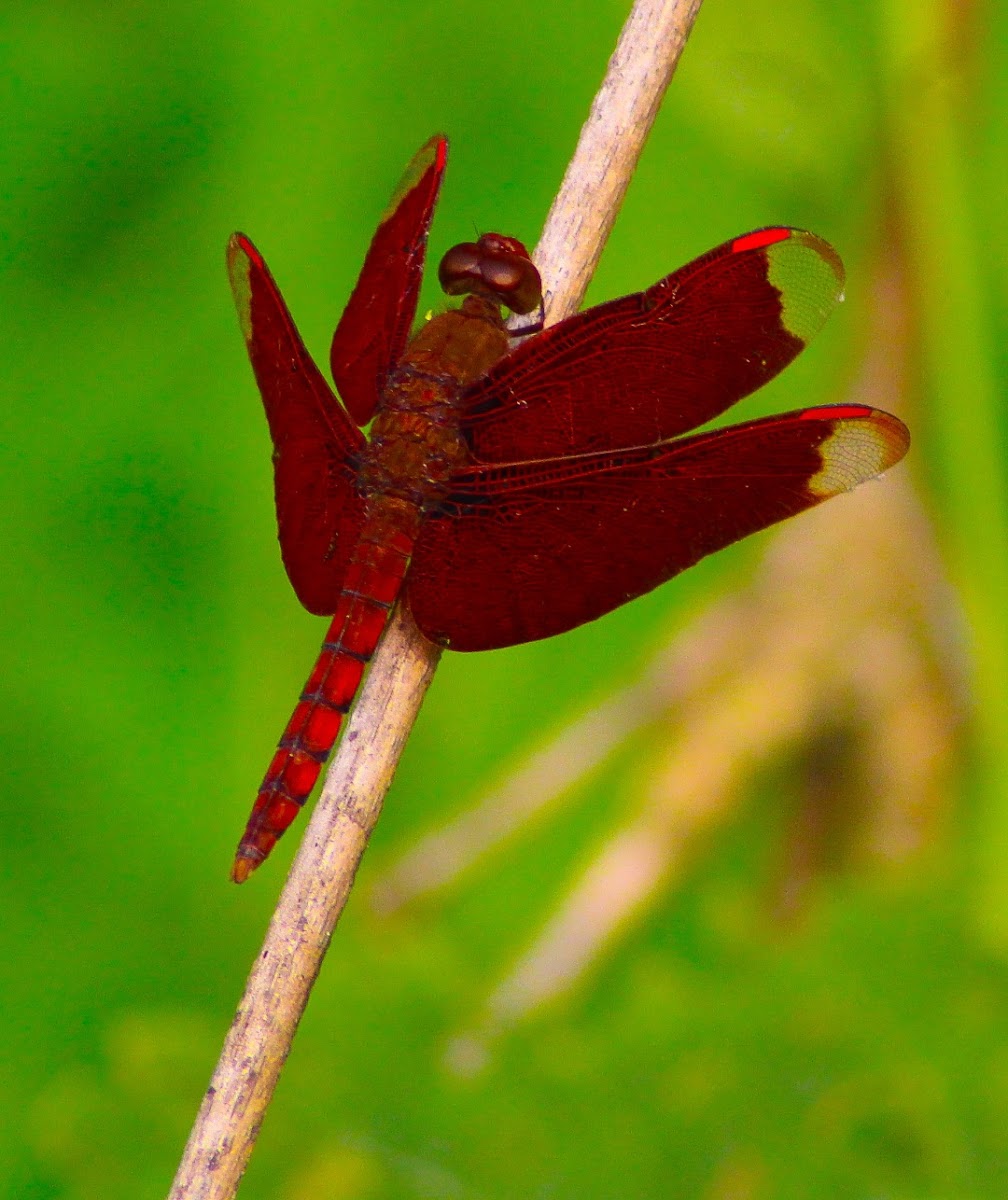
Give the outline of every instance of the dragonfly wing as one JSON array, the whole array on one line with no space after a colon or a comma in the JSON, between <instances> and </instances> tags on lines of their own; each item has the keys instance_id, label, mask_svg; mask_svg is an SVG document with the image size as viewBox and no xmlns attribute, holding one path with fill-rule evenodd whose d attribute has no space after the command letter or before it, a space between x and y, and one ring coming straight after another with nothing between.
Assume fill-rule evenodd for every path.
<instances>
[{"instance_id":1,"label":"dragonfly wing","mask_svg":"<svg viewBox=\"0 0 1008 1200\"><path fill-rule=\"evenodd\" d=\"M821 239L801 230L777 227L744 235L716 248L645 290L586 310L524 342L466 392L463 426L477 461L499 463L649 444L698 428L778 374L811 340L842 296L844 269L835 251Z\"/></svg>"},{"instance_id":2,"label":"dragonfly wing","mask_svg":"<svg viewBox=\"0 0 1008 1200\"><path fill-rule=\"evenodd\" d=\"M299 600L310 612L333 613L351 551L363 521L363 501L355 488L357 458L367 443L333 393L307 351L263 259L249 239L236 232L228 243L227 263L242 331L263 401L274 448L274 478L279 540L285 568Z\"/></svg>"},{"instance_id":3,"label":"dragonfly wing","mask_svg":"<svg viewBox=\"0 0 1008 1200\"><path fill-rule=\"evenodd\" d=\"M402 355L413 324L423 271L428 234L447 159L447 139L436 134L414 156L381 219L366 256L361 273L334 334L329 361L336 387L350 415L360 426L370 421L389 372Z\"/></svg>"},{"instance_id":4,"label":"dragonfly wing","mask_svg":"<svg viewBox=\"0 0 1008 1200\"><path fill-rule=\"evenodd\" d=\"M661 584L710 553L875 477L902 457L910 443L906 428L896 418L865 406L847 405L808 409L670 442L556 459L469 468L452 478L450 497L424 522L407 578L407 595L419 628L429 639L464 651L497 648L555 635L594 619Z\"/></svg>"}]
</instances>

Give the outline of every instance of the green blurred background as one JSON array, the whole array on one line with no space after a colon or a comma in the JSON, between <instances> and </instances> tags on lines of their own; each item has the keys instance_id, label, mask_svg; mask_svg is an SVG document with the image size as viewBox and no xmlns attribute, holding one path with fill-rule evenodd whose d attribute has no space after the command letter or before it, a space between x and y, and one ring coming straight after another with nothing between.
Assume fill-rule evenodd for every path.
<instances>
[{"instance_id":1,"label":"green blurred background","mask_svg":"<svg viewBox=\"0 0 1008 1200\"><path fill-rule=\"evenodd\" d=\"M1008 866L1004 401L1008 384L1005 189L1008 172L1008 16L996 3L708 0L656 126L588 300L636 289L730 236L772 222L806 225L834 242L848 266L847 302L808 355L740 410L744 416L841 398L861 352L873 271L887 246L898 246L909 283L913 323L909 473L919 488L966 622L971 704L938 835L898 867L854 866L823 878L799 924L776 925L769 911L782 774L756 781L692 867L570 994L503 1033L479 1072L453 1072L444 1053L615 825L653 748L645 736L562 814L479 868L443 900L382 922L365 903L369 883L416 835L465 806L559 728L638 673L669 630L748 577L761 547L756 538L601 622L554 641L481 656L444 656L242 1185L245 1197L1000 1197L1008 1186ZM275 544L268 437L231 304L222 258L227 234L240 227L264 250L309 346L321 360L377 219L408 157L436 129L452 137L452 159L432 236L431 256L487 227L534 242L629 5L303 3L253 3L10 5L0 17L0 302L3 355L3 787L0 1195L25 1200L164 1195L304 821L245 888L227 882L230 859L260 778L325 631L292 597Z\"/></svg>"}]
</instances>

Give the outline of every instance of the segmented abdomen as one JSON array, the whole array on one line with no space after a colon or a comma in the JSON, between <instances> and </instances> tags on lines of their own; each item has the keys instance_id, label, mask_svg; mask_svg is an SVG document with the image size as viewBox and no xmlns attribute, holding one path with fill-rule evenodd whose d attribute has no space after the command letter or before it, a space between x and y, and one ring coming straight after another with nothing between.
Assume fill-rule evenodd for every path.
<instances>
[{"instance_id":1,"label":"segmented abdomen","mask_svg":"<svg viewBox=\"0 0 1008 1200\"><path fill-rule=\"evenodd\" d=\"M347 572L323 647L268 768L237 851L231 878L240 883L265 859L307 799L334 744L402 584L416 537L415 519L408 522L411 528L390 530L389 513L382 511L372 514L365 524ZM400 524L404 513L398 512L396 524Z\"/></svg>"}]
</instances>

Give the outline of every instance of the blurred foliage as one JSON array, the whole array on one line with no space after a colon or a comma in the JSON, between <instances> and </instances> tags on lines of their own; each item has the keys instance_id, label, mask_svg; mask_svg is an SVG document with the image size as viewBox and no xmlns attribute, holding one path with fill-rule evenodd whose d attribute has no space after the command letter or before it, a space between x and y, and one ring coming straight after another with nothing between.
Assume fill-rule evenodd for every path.
<instances>
[{"instance_id":1,"label":"blurred foliage","mask_svg":"<svg viewBox=\"0 0 1008 1200\"><path fill-rule=\"evenodd\" d=\"M298 835L242 890L227 883L230 856L274 743L315 654L324 626L298 609L274 543L268 440L223 275L223 245L234 227L249 231L267 256L309 345L321 356L393 183L412 152L436 128L451 134L452 160L432 238L432 257L474 228L500 228L533 243L629 4L486 6L346 3L23 5L0 15L0 298L4 329L2 641L4 802L0 1195L23 1200L164 1195ZM703 9L588 300L642 286L731 235L775 221L811 227L837 245L849 269L848 301L809 354L739 411L744 416L840 397L856 362L873 262L892 240L908 262L919 341L911 460L968 621L977 711L942 843L898 871L838 875L826 881L801 929L777 929L766 911L774 796L756 798L662 909L638 926L585 991L507 1036L483 1073L463 1079L445 1069L443 1050L613 815L602 783L571 818L543 828L527 857L498 864L446 908L379 925L356 895L339 930L241 1192L254 1197L1002 1196L1008 1183L1008 972L1004 478L1008 247L1002 211L1008 154L1008 18L997 4L740 0ZM478 792L516 755L640 666L663 630L740 576L759 547L744 544L602 622L546 644L443 661L361 874Z\"/></svg>"}]
</instances>

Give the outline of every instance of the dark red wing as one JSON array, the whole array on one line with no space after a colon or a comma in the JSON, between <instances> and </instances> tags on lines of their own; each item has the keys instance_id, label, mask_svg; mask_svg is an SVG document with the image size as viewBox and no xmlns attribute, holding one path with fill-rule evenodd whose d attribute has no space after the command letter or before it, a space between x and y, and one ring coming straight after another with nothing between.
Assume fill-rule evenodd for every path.
<instances>
[{"instance_id":1,"label":"dark red wing","mask_svg":"<svg viewBox=\"0 0 1008 1200\"><path fill-rule=\"evenodd\" d=\"M661 584L710 553L874 477L898 461L909 447L909 432L894 416L867 407L850 405L815 408L756 421L672 442L579 456L468 469L453 477L449 499L423 525L406 581L408 598L419 628L430 639L464 651L497 648L555 635L598 617Z\"/></svg>"},{"instance_id":2,"label":"dark red wing","mask_svg":"<svg viewBox=\"0 0 1008 1200\"><path fill-rule=\"evenodd\" d=\"M844 278L841 261L829 245L808 232L775 227L745 235L713 250L640 293L617 299L580 313L523 343L466 392L463 426L478 461L499 463L653 443L699 427L772 378L803 349L841 298Z\"/></svg>"},{"instance_id":3,"label":"dark red wing","mask_svg":"<svg viewBox=\"0 0 1008 1200\"><path fill-rule=\"evenodd\" d=\"M435 135L415 154L378 225L356 285L333 336L330 359L334 381L345 407L359 426L370 421L389 372L402 355L412 327L423 271L428 233L447 158L448 142L443 135Z\"/></svg>"},{"instance_id":4,"label":"dark red wing","mask_svg":"<svg viewBox=\"0 0 1008 1200\"><path fill-rule=\"evenodd\" d=\"M300 602L312 613L333 613L346 567L363 519L363 502L355 488L355 455L366 446L365 439L347 415L309 355L261 255L243 234L231 236L227 251L228 270L243 333L264 405L274 447L274 476L279 540L286 570Z\"/></svg>"}]
</instances>

